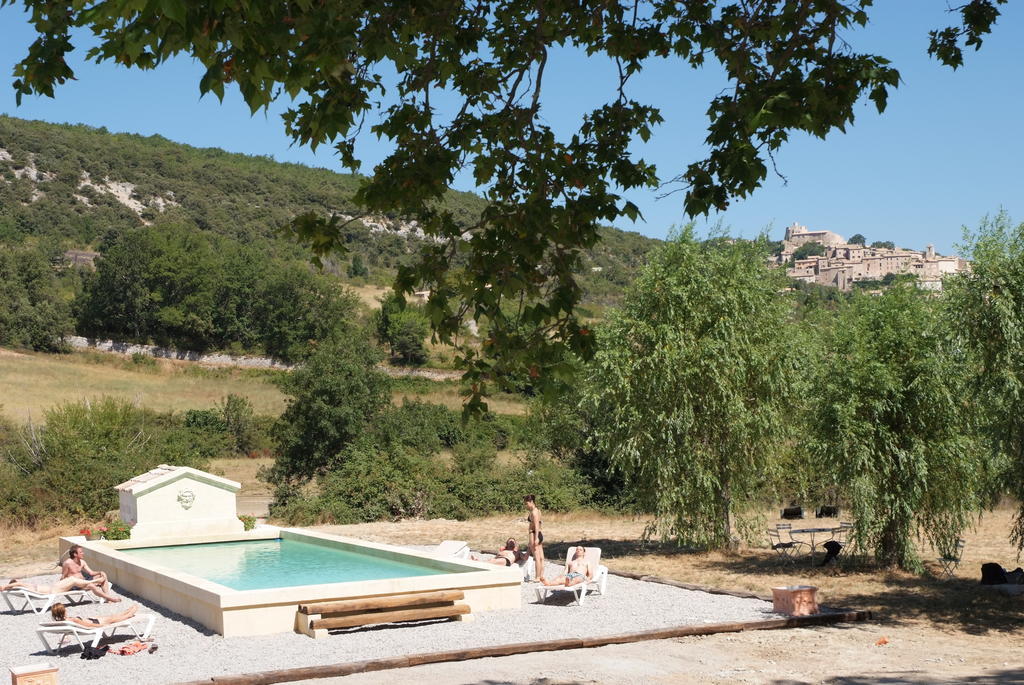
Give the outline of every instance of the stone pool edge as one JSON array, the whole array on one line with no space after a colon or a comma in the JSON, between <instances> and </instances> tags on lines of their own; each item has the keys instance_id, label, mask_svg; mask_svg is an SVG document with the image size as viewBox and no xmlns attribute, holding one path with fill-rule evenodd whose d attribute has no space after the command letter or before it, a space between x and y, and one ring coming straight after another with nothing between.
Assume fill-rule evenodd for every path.
<instances>
[{"instance_id":1,"label":"stone pool edge","mask_svg":"<svg viewBox=\"0 0 1024 685\"><path fill-rule=\"evenodd\" d=\"M461 589L472 611L519 608L521 604L520 588L522 577L520 570L460 559L439 558L427 553L310 530L260 526L252 530L237 534L197 535L156 540L88 541L81 537L61 537L59 543L61 555L73 544L80 544L90 552L90 567L105 571L117 589L129 592L195 621L210 630L226 637L260 635L294 631L297 604L395 595L436 590ZM435 575L254 590L235 590L190 574L148 563L119 551L132 548L252 540L277 539L293 539L358 551L389 559L409 561L452 572Z\"/></svg>"}]
</instances>

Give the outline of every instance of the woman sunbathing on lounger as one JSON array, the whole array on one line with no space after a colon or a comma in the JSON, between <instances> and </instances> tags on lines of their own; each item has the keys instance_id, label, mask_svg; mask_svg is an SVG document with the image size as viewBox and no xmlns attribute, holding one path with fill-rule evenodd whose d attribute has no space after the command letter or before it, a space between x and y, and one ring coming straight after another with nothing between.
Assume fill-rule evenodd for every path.
<instances>
[{"instance_id":1,"label":"woman sunbathing on lounger","mask_svg":"<svg viewBox=\"0 0 1024 685\"><path fill-rule=\"evenodd\" d=\"M483 559L471 555L471 559L501 566L509 567L525 561L528 555L525 551L521 551L518 544L514 538L509 538L506 542L505 547L498 551L494 557L490 559Z\"/></svg>"},{"instance_id":2,"label":"woman sunbathing on lounger","mask_svg":"<svg viewBox=\"0 0 1024 685\"><path fill-rule=\"evenodd\" d=\"M581 546L577 546L572 559L567 565L565 574L551 580L545 579L540 579L543 584L549 586L571 586L591 580L593 577L593 571L591 563L586 558L586 553L585 548Z\"/></svg>"},{"instance_id":3,"label":"woman sunbathing on lounger","mask_svg":"<svg viewBox=\"0 0 1024 685\"><path fill-rule=\"evenodd\" d=\"M106 616L83 618L67 616L65 604L56 603L50 609L51 615L55 621L68 621L87 628L93 628L105 626L127 620L133 617L138 612L138 605L134 604L123 612L117 614Z\"/></svg>"},{"instance_id":4,"label":"woman sunbathing on lounger","mask_svg":"<svg viewBox=\"0 0 1024 685\"><path fill-rule=\"evenodd\" d=\"M100 597L110 602L118 602L122 599L107 592L95 581L89 581L78 577L71 576L59 580L50 585L39 585L27 583L12 578L8 585L0 586L0 591L4 591L21 588L41 594L62 594L74 590L87 590Z\"/></svg>"}]
</instances>

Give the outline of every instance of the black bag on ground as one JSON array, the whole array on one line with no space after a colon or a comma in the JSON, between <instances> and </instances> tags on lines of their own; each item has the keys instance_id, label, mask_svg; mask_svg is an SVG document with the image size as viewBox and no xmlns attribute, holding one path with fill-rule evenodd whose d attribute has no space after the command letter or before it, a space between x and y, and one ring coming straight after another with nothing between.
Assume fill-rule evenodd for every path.
<instances>
[{"instance_id":1,"label":"black bag on ground","mask_svg":"<svg viewBox=\"0 0 1024 685\"><path fill-rule=\"evenodd\" d=\"M1007 573L1000 564L992 562L982 564L981 571L982 575L980 584L988 585L1007 584Z\"/></svg>"},{"instance_id":2,"label":"black bag on ground","mask_svg":"<svg viewBox=\"0 0 1024 685\"><path fill-rule=\"evenodd\" d=\"M838 556L842 549L843 545L837 541L833 540L826 541L823 546L826 551L826 555L820 565L822 567L826 566Z\"/></svg>"},{"instance_id":3,"label":"black bag on ground","mask_svg":"<svg viewBox=\"0 0 1024 685\"><path fill-rule=\"evenodd\" d=\"M106 655L109 649L109 645L104 645L97 648L87 644L84 648L80 658L88 660L97 659Z\"/></svg>"}]
</instances>

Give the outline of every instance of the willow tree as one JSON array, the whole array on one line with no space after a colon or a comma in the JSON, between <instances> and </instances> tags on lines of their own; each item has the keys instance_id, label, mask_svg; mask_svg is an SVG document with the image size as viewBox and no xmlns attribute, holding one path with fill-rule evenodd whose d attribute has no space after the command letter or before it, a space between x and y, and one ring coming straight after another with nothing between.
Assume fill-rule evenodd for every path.
<instances>
[{"instance_id":1,"label":"willow tree","mask_svg":"<svg viewBox=\"0 0 1024 685\"><path fill-rule=\"evenodd\" d=\"M872 551L880 563L915 571L922 569L915 542L921 535L939 549L947 551L981 508L990 474L971 427L972 403L965 391L965 361L954 342L939 300L909 285L892 287L879 297L859 295L842 311L826 345L830 364L821 367L809 442L820 486L832 486L851 506L857 544Z\"/></svg>"},{"instance_id":2,"label":"willow tree","mask_svg":"<svg viewBox=\"0 0 1024 685\"><path fill-rule=\"evenodd\" d=\"M991 459L1004 467L1004 484L1020 502L1024 503L1024 365L1024 224L1013 225L1007 213L1000 213L993 219L986 219L976 232L967 234L965 256L972 260L972 269L946 281L955 328L963 341L976 355L978 366L974 381L974 395L983 407L982 428L991 448ZM1017 515L1012 536L1019 548L1024 549L1024 504Z\"/></svg>"},{"instance_id":3,"label":"willow tree","mask_svg":"<svg viewBox=\"0 0 1024 685\"><path fill-rule=\"evenodd\" d=\"M773 154L796 132L823 137L850 125L863 98L882 111L900 75L885 57L853 49L854 32L868 23L872 0L714 0L610 2L606 0L425 0L421 2L276 0L193 1L189 0L22 0L39 37L15 69L15 93L54 95L56 86L75 76L66 58L86 27L94 36L89 58L149 70L178 55L192 57L206 68L197 86L220 97L234 83L254 113L279 98L293 99L283 116L285 132L299 145L334 144L343 166L360 170L359 134L364 125L395 148L363 182L353 201L369 214L412 217L429 237L417 259L399 269L398 291L431 290L426 310L438 337L454 343L465 319L488 320L490 333L482 352L470 345L460 349L477 393L490 381L529 375L538 389L570 368L566 350L588 357L594 341L574 313L582 292L577 281L583 252L597 243L600 224L639 218L639 211L621 192L675 181L690 217L727 207L733 198L748 196L765 181ZM680 75L713 62L721 66L722 89L708 104L707 156L664 174L634 152L634 140L651 138L663 118L659 109L631 95L631 77L666 59L674 60ZM600 103L563 132L553 129L544 110L547 67L565 50L574 50L611 69L590 82ZM956 9L956 25L932 32L929 53L954 68L963 62L963 48L980 46L1006 0L971 0ZM296 219L292 232L321 255L344 248L344 231L335 217L310 214ZM442 203L455 177L465 171L485 190L488 206L466 224Z\"/></svg>"},{"instance_id":4,"label":"willow tree","mask_svg":"<svg viewBox=\"0 0 1024 685\"><path fill-rule=\"evenodd\" d=\"M595 420L592 437L597 448L603 450L642 505L656 515L655 527L662 536L688 543L720 547L731 543L735 534L735 516L763 497L776 475L777 455L790 424L786 415L795 362L787 333L788 304L779 291L785 286L783 273L766 265L768 247L766 241L695 241L689 228L657 252L628 292L622 306L599 331L599 348L589 367L582 403Z\"/></svg>"}]
</instances>

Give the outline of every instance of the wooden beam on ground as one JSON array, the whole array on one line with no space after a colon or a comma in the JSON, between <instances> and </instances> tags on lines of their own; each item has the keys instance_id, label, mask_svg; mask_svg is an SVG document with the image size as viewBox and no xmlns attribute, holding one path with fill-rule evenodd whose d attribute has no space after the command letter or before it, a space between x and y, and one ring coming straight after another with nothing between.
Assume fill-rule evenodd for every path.
<instances>
[{"instance_id":1,"label":"wooden beam on ground","mask_svg":"<svg viewBox=\"0 0 1024 685\"><path fill-rule=\"evenodd\" d=\"M662 584L689 590L748 599L756 599L764 601L772 601L771 595L766 595L742 591L729 590L696 584L682 582L658 576L631 574L627 573L610 571L610 575L617 575L647 582Z\"/></svg>"},{"instance_id":2,"label":"wooden beam on ground","mask_svg":"<svg viewBox=\"0 0 1024 685\"><path fill-rule=\"evenodd\" d=\"M440 591L374 597L319 603L299 604L298 612L305 614L326 614L356 612L363 612L373 609L384 609L400 607L408 607L457 601L464 599L464 592L460 590L446 590Z\"/></svg>"},{"instance_id":3,"label":"wooden beam on ground","mask_svg":"<svg viewBox=\"0 0 1024 685\"><path fill-rule=\"evenodd\" d=\"M391 611L379 611L316 619L309 622L312 630L348 628L366 625L404 621L449 618L471 613L469 605L462 603L443 606L399 610Z\"/></svg>"},{"instance_id":4,"label":"wooden beam on ground","mask_svg":"<svg viewBox=\"0 0 1024 685\"><path fill-rule=\"evenodd\" d=\"M691 626L682 626L609 636L522 643L440 652L417 654L401 657L288 669L233 676L218 676L206 680L192 681L178 685L265 685L309 679L333 677L419 665L539 652L597 647L615 644L732 632L781 629L849 622L861 622L873 619L870 611L844 611L838 612L760 621Z\"/></svg>"}]
</instances>

